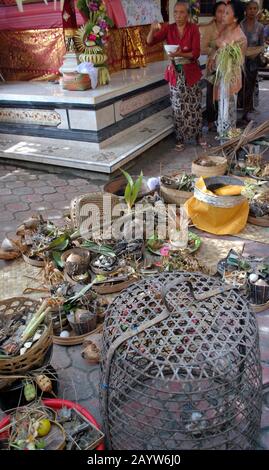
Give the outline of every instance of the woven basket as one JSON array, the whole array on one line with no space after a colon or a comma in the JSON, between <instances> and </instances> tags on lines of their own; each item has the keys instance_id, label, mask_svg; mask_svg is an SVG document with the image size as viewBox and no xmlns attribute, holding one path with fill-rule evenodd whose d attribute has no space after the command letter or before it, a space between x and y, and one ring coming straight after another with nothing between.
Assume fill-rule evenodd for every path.
<instances>
[{"instance_id":1,"label":"woven basket","mask_svg":"<svg viewBox=\"0 0 269 470\"><path fill-rule=\"evenodd\" d=\"M52 322L50 316L46 316L45 323L46 326L39 340L32 345L23 355L9 356L5 359L0 359L0 388L2 388L6 377L4 376L12 376L19 375L29 370L31 370L41 366L44 361L45 356L49 348L52 344ZM23 297L15 297L13 298L7 299L0 301L0 316L7 315L11 316L15 313L21 312L23 316L25 309L31 312L35 312L40 304L38 301Z\"/></svg>"},{"instance_id":2,"label":"woven basket","mask_svg":"<svg viewBox=\"0 0 269 470\"><path fill-rule=\"evenodd\" d=\"M111 181L110 181L104 185L104 191L118 196L122 200L124 200L124 193L127 182L125 176L121 176ZM144 197L153 193L155 191L150 189L147 183L148 179L147 177L143 177L142 181L142 185L140 190L137 196L137 199L140 199ZM136 180L139 176L134 174L133 179Z\"/></svg>"},{"instance_id":3,"label":"woven basket","mask_svg":"<svg viewBox=\"0 0 269 470\"><path fill-rule=\"evenodd\" d=\"M71 202L70 209L70 213L71 221L73 226L76 230L80 228L86 221L89 216L89 207L86 206L92 204L96 206L96 213L91 217L96 219L96 224L100 223L101 227L103 226L104 220L105 207L111 202L111 213L114 207L121 202L121 199L117 196L113 194L104 192L93 192L91 193L85 194L75 198ZM99 219L99 213L100 215L100 222Z\"/></svg>"},{"instance_id":4,"label":"woven basket","mask_svg":"<svg viewBox=\"0 0 269 470\"><path fill-rule=\"evenodd\" d=\"M212 195L205 193L195 186L194 193L194 197L200 201L216 207L229 208L234 207L244 201L245 197L240 195L234 196L222 196ZM224 176L220 176L218 177L214 177L206 178L205 181L206 186L209 190L213 185L215 188L227 185L236 185L243 186L244 182L236 177Z\"/></svg>"},{"instance_id":5,"label":"woven basket","mask_svg":"<svg viewBox=\"0 0 269 470\"><path fill-rule=\"evenodd\" d=\"M258 217L248 216L248 223L259 226L268 227L269 227L269 216L267 215L266 215L262 217Z\"/></svg>"},{"instance_id":6,"label":"woven basket","mask_svg":"<svg viewBox=\"0 0 269 470\"><path fill-rule=\"evenodd\" d=\"M210 167L202 166L192 161L192 165L191 169L192 173L198 177L209 177L220 176L224 175L227 169L227 159L223 157L215 156L207 156L202 158L205 160L212 161L217 164L215 165Z\"/></svg>"},{"instance_id":7,"label":"woven basket","mask_svg":"<svg viewBox=\"0 0 269 470\"><path fill-rule=\"evenodd\" d=\"M162 198L163 198L165 203L170 204L175 204L178 206L184 205L185 202L193 196L192 192L183 191L175 189L170 188L162 184L160 186L160 194Z\"/></svg>"}]
</instances>

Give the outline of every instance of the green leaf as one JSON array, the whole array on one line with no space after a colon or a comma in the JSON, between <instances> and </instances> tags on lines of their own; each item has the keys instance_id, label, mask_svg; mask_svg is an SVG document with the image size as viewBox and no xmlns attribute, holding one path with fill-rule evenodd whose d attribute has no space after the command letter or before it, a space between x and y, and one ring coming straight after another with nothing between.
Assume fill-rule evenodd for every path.
<instances>
[{"instance_id":1,"label":"green leaf","mask_svg":"<svg viewBox=\"0 0 269 470\"><path fill-rule=\"evenodd\" d=\"M116 255L112 248L108 246L104 245L99 245L89 240L85 240L81 246L88 249L90 251L95 253L104 255L109 256L115 257Z\"/></svg>"},{"instance_id":2,"label":"green leaf","mask_svg":"<svg viewBox=\"0 0 269 470\"><path fill-rule=\"evenodd\" d=\"M69 244L69 237L67 234L63 234L57 238L50 243L48 247L48 250L52 250L56 248L57 250L62 251L66 249Z\"/></svg>"},{"instance_id":3,"label":"green leaf","mask_svg":"<svg viewBox=\"0 0 269 470\"><path fill-rule=\"evenodd\" d=\"M124 194L124 198L126 203L130 208L131 206L131 202L132 192L129 182L126 186Z\"/></svg>"},{"instance_id":4,"label":"green leaf","mask_svg":"<svg viewBox=\"0 0 269 470\"><path fill-rule=\"evenodd\" d=\"M64 304L74 303L86 294L92 287L95 283L96 281L94 280L93 282L86 286L82 288L79 292L72 296L68 298Z\"/></svg>"},{"instance_id":5,"label":"green leaf","mask_svg":"<svg viewBox=\"0 0 269 470\"><path fill-rule=\"evenodd\" d=\"M64 263L61 258L61 253L57 251L53 251L52 254L53 259L56 266L58 268L62 269L64 267Z\"/></svg>"},{"instance_id":6,"label":"green leaf","mask_svg":"<svg viewBox=\"0 0 269 470\"><path fill-rule=\"evenodd\" d=\"M141 190L143 178L143 173L141 172L140 176L138 178L134 184L134 185L131 198L131 207L132 207L136 200L139 192Z\"/></svg>"},{"instance_id":7,"label":"green leaf","mask_svg":"<svg viewBox=\"0 0 269 470\"><path fill-rule=\"evenodd\" d=\"M121 171L127 180L130 185L131 191L133 188L134 182L132 178L129 173L123 170L121 170Z\"/></svg>"},{"instance_id":8,"label":"green leaf","mask_svg":"<svg viewBox=\"0 0 269 470\"><path fill-rule=\"evenodd\" d=\"M106 16L105 19L107 23L111 28L112 26L113 28L114 24L113 20L109 17Z\"/></svg>"}]
</instances>

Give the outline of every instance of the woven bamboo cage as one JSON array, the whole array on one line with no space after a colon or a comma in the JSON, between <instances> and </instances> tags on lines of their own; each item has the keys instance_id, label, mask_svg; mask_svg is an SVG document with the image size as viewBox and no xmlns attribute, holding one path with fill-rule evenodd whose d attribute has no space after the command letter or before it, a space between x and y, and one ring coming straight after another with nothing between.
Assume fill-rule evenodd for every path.
<instances>
[{"instance_id":1,"label":"woven bamboo cage","mask_svg":"<svg viewBox=\"0 0 269 470\"><path fill-rule=\"evenodd\" d=\"M52 324L51 317L49 315L44 321L43 331L40 338L22 355L8 356L7 359L0 359L0 389L6 386L14 381L13 377L20 375L25 372L40 367L44 362L45 357L52 344ZM0 319L4 316L12 316L21 312L21 316L26 312L34 313L40 305L39 301L24 297L15 297L13 298L7 299L0 301Z\"/></svg>"},{"instance_id":2,"label":"woven bamboo cage","mask_svg":"<svg viewBox=\"0 0 269 470\"><path fill-rule=\"evenodd\" d=\"M106 312L102 353L101 406L108 444L110 449L139 450L221 449L253 449L260 426L262 399L262 385L257 323L254 315L250 310L247 301L233 286L223 285L220 280L198 273L173 272L157 275L143 280L130 287L115 299Z\"/></svg>"}]
</instances>

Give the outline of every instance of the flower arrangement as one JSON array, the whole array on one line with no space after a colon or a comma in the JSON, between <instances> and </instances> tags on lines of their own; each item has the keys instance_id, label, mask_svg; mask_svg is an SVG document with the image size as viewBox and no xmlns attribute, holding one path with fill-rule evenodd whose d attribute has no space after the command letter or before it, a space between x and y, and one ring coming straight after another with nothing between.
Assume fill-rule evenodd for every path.
<instances>
[{"instance_id":1,"label":"flower arrangement","mask_svg":"<svg viewBox=\"0 0 269 470\"><path fill-rule=\"evenodd\" d=\"M113 22L107 15L105 6L101 0L78 0L77 5L82 14L87 21L84 29L85 31L85 46L95 46L104 47L106 44L108 39L109 27L113 27Z\"/></svg>"},{"instance_id":2,"label":"flower arrangement","mask_svg":"<svg viewBox=\"0 0 269 470\"><path fill-rule=\"evenodd\" d=\"M104 85L109 83L110 77L108 69L106 65L107 56L105 52L105 47L107 43L109 34L109 27L113 27L113 21L107 16L105 4L100 0L78 0L77 6L86 21L86 24L78 29L75 38L75 42L77 49L80 53L79 59L82 63L89 62L98 68L98 85Z\"/></svg>"},{"instance_id":3,"label":"flower arrangement","mask_svg":"<svg viewBox=\"0 0 269 470\"><path fill-rule=\"evenodd\" d=\"M196 23L198 23L198 21L200 13L200 4L199 0L189 0L191 16L192 16L192 20Z\"/></svg>"}]
</instances>

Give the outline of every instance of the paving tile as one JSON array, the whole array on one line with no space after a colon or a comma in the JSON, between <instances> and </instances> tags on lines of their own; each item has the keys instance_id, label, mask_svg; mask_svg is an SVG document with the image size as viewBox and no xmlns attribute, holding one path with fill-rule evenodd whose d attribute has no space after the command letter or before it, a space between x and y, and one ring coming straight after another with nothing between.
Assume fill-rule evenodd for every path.
<instances>
[{"instance_id":1,"label":"paving tile","mask_svg":"<svg viewBox=\"0 0 269 470\"><path fill-rule=\"evenodd\" d=\"M12 190L9 188L1 187L3 186L0 181L0 198L3 194L3 196L7 195L11 195L12 194ZM2 201L2 198L1 199Z\"/></svg>"},{"instance_id":2,"label":"paving tile","mask_svg":"<svg viewBox=\"0 0 269 470\"><path fill-rule=\"evenodd\" d=\"M51 194L46 194L44 197L45 201L56 203L58 201L64 201L66 196L64 195L66 194L63 189L62 193L61 191L60 193L58 189L55 193Z\"/></svg>"},{"instance_id":3,"label":"paving tile","mask_svg":"<svg viewBox=\"0 0 269 470\"><path fill-rule=\"evenodd\" d=\"M54 208L51 202L48 202L44 200L39 202L34 202L29 204L31 212L32 211L42 211Z\"/></svg>"},{"instance_id":4,"label":"paving tile","mask_svg":"<svg viewBox=\"0 0 269 470\"><path fill-rule=\"evenodd\" d=\"M52 364L53 366L56 370L61 369L65 369L71 366L72 363L71 358L68 354L68 348L66 347L61 346L57 345L54 345L53 348Z\"/></svg>"},{"instance_id":5,"label":"paving tile","mask_svg":"<svg viewBox=\"0 0 269 470\"><path fill-rule=\"evenodd\" d=\"M38 195L33 193L29 193L22 196L20 197L21 201L29 203L37 203L45 201L42 195ZM27 188L31 191L33 191L32 188Z\"/></svg>"},{"instance_id":6,"label":"paving tile","mask_svg":"<svg viewBox=\"0 0 269 470\"><path fill-rule=\"evenodd\" d=\"M13 219L13 214L7 211L5 212L1 212L0 215L0 221L2 222L6 222Z\"/></svg>"},{"instance_id":7,"label":"paving tile","mask_svg":"<svg viewBox=\"0 0 269 470\"><path fill-rule=\"evenodd\" d=\"M35 187L35 192L38 194L44 195L47 194L55 193L56 191L57 190L53 187L45 186L40 186L36 188Z\"/></svg>"},{"instance_id":8,"label":"paving tile","mask_svg":"<svg viewBox=\"0 0 269 470\"><path fill-rule=\"evenodd\" d=\"M33 188L27 187L22 187L18 188L15 188L12 190L13 194L20 196L23 195L32 195L34 192Z\"/></svg>"},{"instance_id":9,"label":"paving tile","mask_svg":"<svg viewBox=\"0 0 269 470\"><path fill-rule=\"evenodd\" d=\"M24 181L20 181L16 180L17 181L8 182L6 183L6 187L11 189L14 190L16 188L20 188L24 187L25 184Z\"/></svg>"},{"instance_id":10,"label":"paving tile","mask_svg":"<svg viewBox=\"0 0 269 470\"><path fill-rule=\"evenodd\" d=\"M53 180L49 180L47 181L48 185L55 187L60 187L68 185L68 181L67 181L63 179L57 179Z\"/></svg>"},{"instance_id":11,"label":"paving tile","mask_svg":"<svg viewBox=\"0 0 269 470\"><path fill-rule=\"evenodd\" d=\"M1 212L3 210L3 206L9 203L17 203L19 199L20 201L22 197L18 198L18 195L10 194L7 195L3 196L0 195L0 208Z\"/></svg>"},{"instance_id":12,"label":"paving tile","mask_svg":"<svg viewBox=\"0 0 269 470\"><path fill-rule=\"evenodd\" d=\"M28 187L35 188L44 187L44 182L43 182L38 179L34 179L36 180L31 180L26 182L26 184Z\"/></svg>"},{"instance_id":13,"label":"paving tile","mask_svg":"<svg viewBox=\"0 0 269 470\"><path fill-rule=\"evenodd\" d=\"M6 207L7 210L14 213L20 211L24 211L29 209L29 205L25 203L18 203L20 202L16 203L7 204Z\"/></svg>"}]
</instances>

